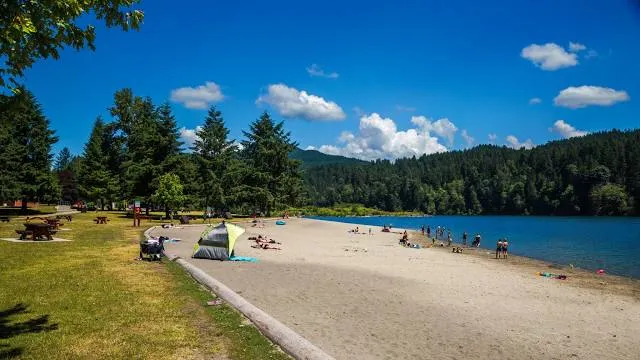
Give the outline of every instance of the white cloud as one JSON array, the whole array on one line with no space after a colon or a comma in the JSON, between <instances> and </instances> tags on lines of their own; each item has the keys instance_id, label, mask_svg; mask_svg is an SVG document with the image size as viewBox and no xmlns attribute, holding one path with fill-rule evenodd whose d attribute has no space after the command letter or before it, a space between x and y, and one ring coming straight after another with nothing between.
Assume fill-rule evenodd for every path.
<instances>
[{"instance_id":1,"label":"white cloud","mask_svg":"<svg viewBox=\"0 0 640 360\"><path fill-rule=\"evenodd\" d=\"M461 133L461 135L464 140L469 147L472 146L475 141L475 138L471 137L468 133L466 129L463 129Z\"/></svg>"},{"instance_id":2,"label":"white cloud","mask_svg":"<svg viewBox=\"0 0 640 360\"><path fill-rule=\"evenodd\" d=\"M497 134L493 133L489 133L491 134L488 134L488 142L491 144L495 144L495 143L497 139Z\"/></svg>"},{"instance_id":3,"label":"white cloud","mask_svg":"<svg viewBox=\"0 0 640 360\"><path fill-rule=\"evenodd\" d=\"M346 116L341 107L334 102L328 101L321 97L307 93L305 90L301 91L283 84L273 84L268 86L267 94L262 95L256 100L256 104L262 103L266 103L276 108L281 115L287 118L300 118L308 120L319 120L324 121L343 120Z\"/></svg>"},{"instance_id":4,"label":"white cloud","mask_svg":"<svg viewBox=\"0 0 640 360\"><path fill-rule=\"evenodd\" d=\"M542 45L532 44L522 49L520 56L531 61L543 70L552 71L577 65L578 63L576 54L568 52L562 47L554 43L549 43Z\"/></svg>"},{"instance_id":5,"label":"white cloud","mask_svg":"<svg viewBox=\"0 0 640 360\"><path fill-rule=\"evenodd\" d=\"M605 106L611 106L618 102L629 101L629 95L624 91L620 91L609 88L594 86L581 86L579 87L569 87L561 91L554 99L554 105L573 109L582 108L592 105Z\"/></svg>"},{"instance_id":6,"label":"white cloud","mask_svg":"<svg viewBox=\"0 0 640 360\"><path fill-rule=\"evenodd\" d=\"M311 66L306 68L307 71L310 76L315 76L328 78L333 79L337 79L339 76L339 74L335 72L325 73L325 72L320 66L316 64L312 64Z\"/></svg>"},{"instance_id":7,"label":"white cloud","mask_svg":"<svg viewBox=\"0 0 640 360\"><path fill-rule=\"evenodd\" d=\"M200 126L198 126L194 129L188 129L184 127L180 128L179 131L181 141L183 142L186 149L189 149L196 143L194 142L200 138L197 136L197 132L201 130L203 128Z\"/></svg>"},{"instance_id":8,"label":"white cloud","mask_svg":"<svg viewBox=\"0 0 640 360\"><path fill-rule=\"evenodd\" d=\"M519 141L518 138L512 135L510 135L506 137L507 146L508 146L515 149L519 149L523 148L527 149L531 149L536 146L533 143L531 139L527 139L526 141L522 142Z\"/></svg>"},{"instance_id":9,"label":"white cloud","mask_svg":"<svg viewBox=\"0 0 640 360\"><path fill-rule=\"evenodd\" d=\"M181 103L186 107L190 109L207 109L212 104L220 101L224 99L224 96L221 91L220 87L216 83L207 81L204 85L202 85L195 87L184 87L172 90L170 95L171 101Z\"/></svg>"},{"instance_id":10,"label":"white cloud","mask_svg":"<svg viewBox=\"0 0 640 360\"><path fill-rule=\"evenodd\" d=\"M396 110L402 112L414 112L417 110L415 109L417 108L408 106L400 105L396 105Z\"/></svg>"},{"instance_id":11,"label":"white cloud","mask_svg":"<svg viewBox=\"0 0 640 360\"><path fill-rule=\"evenodd\" d=\"M588 48L584 45L580 43L576 43L570 42L569 45L569 51L573 52L574 53L587 49Z\"/></svg>"},{"instance_id":12,"label":"white cloud","mask_svg":"<svg viewBox=\"0 0 640 360\"><path fill-rule=\"evenodd\" d=\"M433 123L424 117L412 117L412 123L417 127L403 131L399 131L393 119L381 117L377 112L361 117L358 131L356 134L349 132L342 132L338 140L339 146L331 145L321 145L318 150L327 154L340 155L367 160L373 160L381 158L391 160L404 157L418 156L447 151L446 147L440 143L438 138L430 134L433 128Z\"/></svg>"},{"instance_id":13,"label":"white cloud","mask_svg":"<svg viewBox=\"0 0 640 360\"><path fill-rule=\"evenodd\" d=\"M578 137L583 136L589 133L585 131L578 130L574 127L563 120L558 120L552 125L554 126L548 130L555 132L559 134L564 138Z\"/></svg>"},{"instance_id":14,"label":"white cloud","mask_svg":"<svg viewBox=\"0 0 640 360\"><path fill-rule=\"evenodd\" d=\"M532 105L540 104L543 101L540 98L536 97L529 99L529 104Z\"/></svg>"},{"instance_id":15,"label":"white cloud","mask_svg":"<svg viewBox=\"0 0 640 360\"><path fill-rule=\"evenodd\" d=\"M585 56L583 56L587 59L588 59L599 56L598 52L592 49L589 49L589 50Z\"/></svg>"},{"instance_id":16,"label":"white cloud","mask_svg":"<svg viewBox=\"0 0 640 360\"><path fill-rule=\"evenodd\" d=\"M428 131L432 131L440 137L448 139L449 145L452 145L454 140L454 136L458 129L453 123L446 118L440 119L432 123L431 121L424 116L413 116L410 121L415 125L422 127Z\"/></svg>"},{"instance_id":17,"label":"white cloud","mask_svg":"<svg viewBox=\"0 0 640 360\"><path fill-rule=\"evenodd\" d=\"M317 148L313 146L308 146L304 149L307 150L317 150Z\"/></svg>"},{"instance_id":18,"label":"white cloud","mask_svg":"<svg viewBox=\"0 0 640 360\"><path fill-rule=\"evenodd\" d=\"M366 115L366 112L361 108L357 106L356 106L351 110L353 110L355 114L359 117Z\"/></svg>"}]
</instances>

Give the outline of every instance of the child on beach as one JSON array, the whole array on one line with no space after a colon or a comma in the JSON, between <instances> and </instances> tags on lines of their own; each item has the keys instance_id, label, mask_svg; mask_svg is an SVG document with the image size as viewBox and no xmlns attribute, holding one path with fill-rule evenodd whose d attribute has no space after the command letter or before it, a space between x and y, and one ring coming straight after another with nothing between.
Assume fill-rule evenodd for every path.
<instances>
[{"instance_id":1,"label":"child on beach","mask_svg":"<svg viewBox=\"0 0 640 360\"><path fill-rule=\"evenodd\" d=\"M503 249L503 243L502 239L500 239L497 241L496 250L496 259L500 259L499 258L502 253Z\"/></svg>"},{"instance_id":2,"label":"child on beach","mask_svg":"<svg viewBox=\"0 0 640 360\"><path fill-rule=\"evenodd\" d=\"M467 239L468 235L466 231L463 233L462 240L462 245L466 247L467 245Z\"/></svg>"},{"instance_id":3,"label":"child on beach","mask_svg":"<svg viewBox=\"0 0 640 360\"><path fill-rule=\"evenodd\" d=\"M506 259L508 254L508 242L506 237L503 241L502 246L502 255L504 259Z\"/></svg>"}]
</instances>

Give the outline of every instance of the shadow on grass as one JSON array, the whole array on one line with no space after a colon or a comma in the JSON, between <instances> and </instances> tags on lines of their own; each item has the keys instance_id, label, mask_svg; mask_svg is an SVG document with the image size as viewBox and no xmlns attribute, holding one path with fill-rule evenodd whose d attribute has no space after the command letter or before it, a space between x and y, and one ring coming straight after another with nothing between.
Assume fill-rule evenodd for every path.
<instances>
[{"instance_id":1,"label":"shadow on grass","mask_svg":"<svg viewBox=\"0 0 640 360\"><path fill-rule=\"evenodd\" d=\"M46 332L58 329L58 324L49 324L49 315L44 315L24 321L12 321L10 317L28 313L28 307L20 302L7 310L0 311L0 340L8 339L21 334ZM19 347L13 347L10 345L0 344L0 359L7 359L16 358L22 355L23 349Z\"/></svg>"}]
</instances>

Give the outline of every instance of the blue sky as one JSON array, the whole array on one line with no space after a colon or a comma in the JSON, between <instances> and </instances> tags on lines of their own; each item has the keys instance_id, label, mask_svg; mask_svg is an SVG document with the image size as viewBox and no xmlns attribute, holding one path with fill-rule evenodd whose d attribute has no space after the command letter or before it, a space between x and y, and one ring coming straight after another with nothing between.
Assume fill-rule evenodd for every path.
<instances>
[{"instance_id":1,"label":"blue sky","mask_svg":"<svg viewBox=\"0 0 640 360\"><path fill-rule=\"evenodd\" d=\"M75 153L81 152L97 114L109 119L106 109L111 105L114 91L130 86L137 95L151 96L157 104L169 100L187 139L203 120L207 111L193 108L217 104L236 139L265 108L278 120L283 120L302 148L313 147L326 152L365 158L389 158L456 149L489 142L490 133L498 145L530 146L565 137L614 128L635 128L640 125L638 100L640 93L640 11L627 0L597 0L481 1L440 0L383 2L359 1L329 1L310 3L297 1L243 2L162 2L142 1L146 20L140 32L127 33L98 26L96 52L65 50L59 60L38 61L26 74L25 83L36 94L61 139L55 149L67 146Z\"/></svg>"}]
</instances>

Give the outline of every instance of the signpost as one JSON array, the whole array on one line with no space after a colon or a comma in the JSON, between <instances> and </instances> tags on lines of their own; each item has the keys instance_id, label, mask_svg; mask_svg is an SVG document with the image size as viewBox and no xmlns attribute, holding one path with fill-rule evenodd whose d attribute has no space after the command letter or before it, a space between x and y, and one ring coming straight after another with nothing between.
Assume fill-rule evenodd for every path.
<instances>
[{"instance_id":1,"label":"signpost","mask_svg":"<svg viewBox=\"0 0 640 360\"><path fill-rule=\"evenodd\" d=\"M136 227L136 226L139 227L140 225L140 215L141 209L140 205L140 200L135 200L134 203L134 212L133 217L134 221L133 226Z\"/></svg>"}]
</instances>

